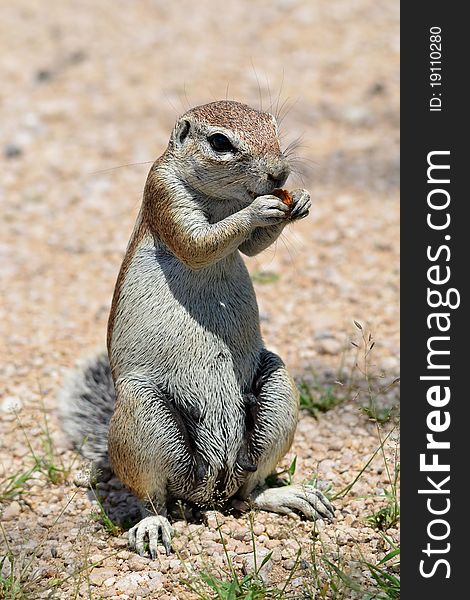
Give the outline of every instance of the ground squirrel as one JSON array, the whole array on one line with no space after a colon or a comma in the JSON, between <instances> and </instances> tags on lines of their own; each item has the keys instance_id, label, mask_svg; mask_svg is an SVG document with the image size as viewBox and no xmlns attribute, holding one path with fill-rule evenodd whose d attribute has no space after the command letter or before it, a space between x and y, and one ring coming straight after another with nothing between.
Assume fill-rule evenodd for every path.
<instances>
[{"instance_id":1,"label":"ground squirrel","mask_svg":"<svg viewBox=\"0 0 470 600\"><path fill-rule=\"evenodd\" d=\"M63 426L77 446L86 438L83 454L95 460L105 460L108 452L113 471L143 502L145 518L129 531L130 545L142 554L147 536L151 555L155 556L159 536L169 552L172 530L166 515L167 501L180 498L206 507L224 499L250 500L255 507L286 514L297 510L309 518L332 518L333 510L327 499L313 486L294 485L263 490L259 487L291 446L298 417L298 392L281 359L263 346L255 293L240 252L252 257L276 241L285 226L306 216L310 208L310 196L304 189L291 192L292 206L288 206L271 192L283 186L289 174L289 162L281 152L275 116L233 101L218 101L191 109L177 121L165 153L152 165L145 187L142 206L117 280L108 325L108 356L98 356L74 372L59 396Z\"/></svg>"}]
</instances>

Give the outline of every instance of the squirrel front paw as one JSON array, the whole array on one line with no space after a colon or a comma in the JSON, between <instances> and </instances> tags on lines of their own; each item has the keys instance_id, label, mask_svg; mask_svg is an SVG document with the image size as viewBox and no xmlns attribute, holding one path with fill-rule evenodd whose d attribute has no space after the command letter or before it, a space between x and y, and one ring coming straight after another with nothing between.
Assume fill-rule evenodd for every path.
<instances>
[{"instance_id":1,"label":"squirrel front paw","mask_svg":"<svg viewBox=\"0 0 470 600\"><path fill-rule=\"evenodd\" d=\"M167 518L163 516L153 515L143 519L128 531L128 540L130 548L136 551L139 555L143 556L146 554L145 549L145 541L148 539L149 550L151 558L155 559L157 555L157 549L159 538L161 539L167 555L171 553L171 538L173 533L173 529L170 524Z\"/></svg>"},{"instance_id":2,"label":"squirrel front paw","mask_svg":"<svg viewBox=\"0 0 470 600\"><path fill-rule=\"evenodd\" d=\"M310 194L306 190L302 189L296 189L290 193L292 200L292 206L290 211L287 216L289 221L296 221L305 218L309 213L311 206Z\"/></svg>"},{"instance_id":3,"label":"squirrel front paw","mask_svg":"<svg viewBox=\"0 0 470 600\"><path fill-rule=\"evenodd\" d=\"M282 202L279 198L274 195L269 194L267 195L259 196L255 198L248 208L250 215L253 228L254 227L268 227L272 225L278 224L285 220L289 210L288 206Z\"/></svg>"}]
</instances>

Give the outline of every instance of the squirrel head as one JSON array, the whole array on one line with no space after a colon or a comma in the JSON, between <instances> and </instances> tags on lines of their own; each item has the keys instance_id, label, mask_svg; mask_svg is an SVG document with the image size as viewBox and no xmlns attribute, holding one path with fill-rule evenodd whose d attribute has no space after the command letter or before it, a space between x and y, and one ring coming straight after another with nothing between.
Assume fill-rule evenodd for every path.
<instances>
[{"instance_id":1,"label":"squirrel head","mask_svg":"<svg viewBox=\"0 0 470 600\"><path fill-rule=\"evenodd\" d=\"M215 199L226 200L236 199L248 205L257 196L271 193L274 189L282 187L288 177L290 170L288 161L280 149L278 128L276 120L272 114L256 110L244 104L225 100L194 107L179 118L172 133L167 152L176 168L179 178L199 193Z\"/></svg>"}]
</instances>

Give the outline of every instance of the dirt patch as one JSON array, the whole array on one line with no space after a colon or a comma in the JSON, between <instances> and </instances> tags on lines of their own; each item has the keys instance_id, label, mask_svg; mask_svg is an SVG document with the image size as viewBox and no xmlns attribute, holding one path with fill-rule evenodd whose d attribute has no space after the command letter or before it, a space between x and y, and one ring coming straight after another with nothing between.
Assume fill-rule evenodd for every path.
<instances>
[{"instance_id":1,"label":"dirt patch","mask_svg":"<svg viewBox=\"0 0 470 600\"><path fill-rule=\"evenodd\" d=\"M397 442L393 419L380 426L371 417L367 377L382 418L396 402L399 346L398 269L398 6L393 1L315 2L288 0L230 3L222 10L214 0L197 3L129 2L49 2L47 11L31 0L20 0L3 8L0 27L2 128L0 142L2 222L0 332L4 342L0 350L0 478L21 477L2 482L0 556L16 556L16 572L23 566L26 598L48 589L59 597L136 597L180 598L192 596L183 582L186 575L221 567L227 578L227 555L242 578L249 569L252 529L257 549L270 551L268 585L282 587L291 574L288 588L298 595L306 588L326 597L354 597L355 591L335 596L334 587L346 584L322 556L363 586L377 586L366 563L375 565L398 545L398 525L384 522L392 509L384 491L393 487ZM266 346L279 353L299 382L306 381L315 405L316 418L303 411L293 448L280 467L287 469L297 455L296 482L317 476L321 485L332 484L332 495L349 485L384 442L351 491L336 501L336 521L321 527L295 518L256 513L251 527L248 515L218 514L176 522L175 555L152 561L129 554L124 537L112 535L92 514L98 510L93 495L73 482L79 465L58 428L54 400L65 370L79 357L105 344L106 322L115 279L137 212L149 164L115 167L151 161L163 151L176 117L190 106L227 96L280 113L285 146L300 136L297 166L302 175L293 175L286 186L309 188L314 202L310 217L287 230L275 246L247 262L255 281ZM100 491L115 514L132 513L133 501L112 478ZM326 394L342 400L323 413ZM9 559L3 562L2 577L9 581ZM375 344L365 364L363 358L373 340Z\"/></svg>"}]
</instances>

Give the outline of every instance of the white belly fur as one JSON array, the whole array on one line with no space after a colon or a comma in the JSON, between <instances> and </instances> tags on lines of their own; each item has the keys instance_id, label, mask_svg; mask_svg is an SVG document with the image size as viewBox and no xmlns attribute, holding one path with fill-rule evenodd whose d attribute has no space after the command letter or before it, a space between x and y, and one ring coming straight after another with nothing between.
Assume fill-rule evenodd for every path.
<instances>
[{"instance_id":1,"label":"white belly fur","mask_svg":"<svg viewBox=\"0 0 470 600\"><path fill-rule=\"evenodd\" d=\"M125 277L116 311L111 346L112 363L119 378L134 372L142 373L170 392L178 404L196 406L202 417L196 443L215 470L233 466L243 433L244 421L243 393L249 391L255 374L257 359L262 345L256 299L249 275L240 256L236 253L203 270L192 271L184 266L165 248L158 249L149 244L139 249L134 256Z\"/></svg>"}]
</instances>

